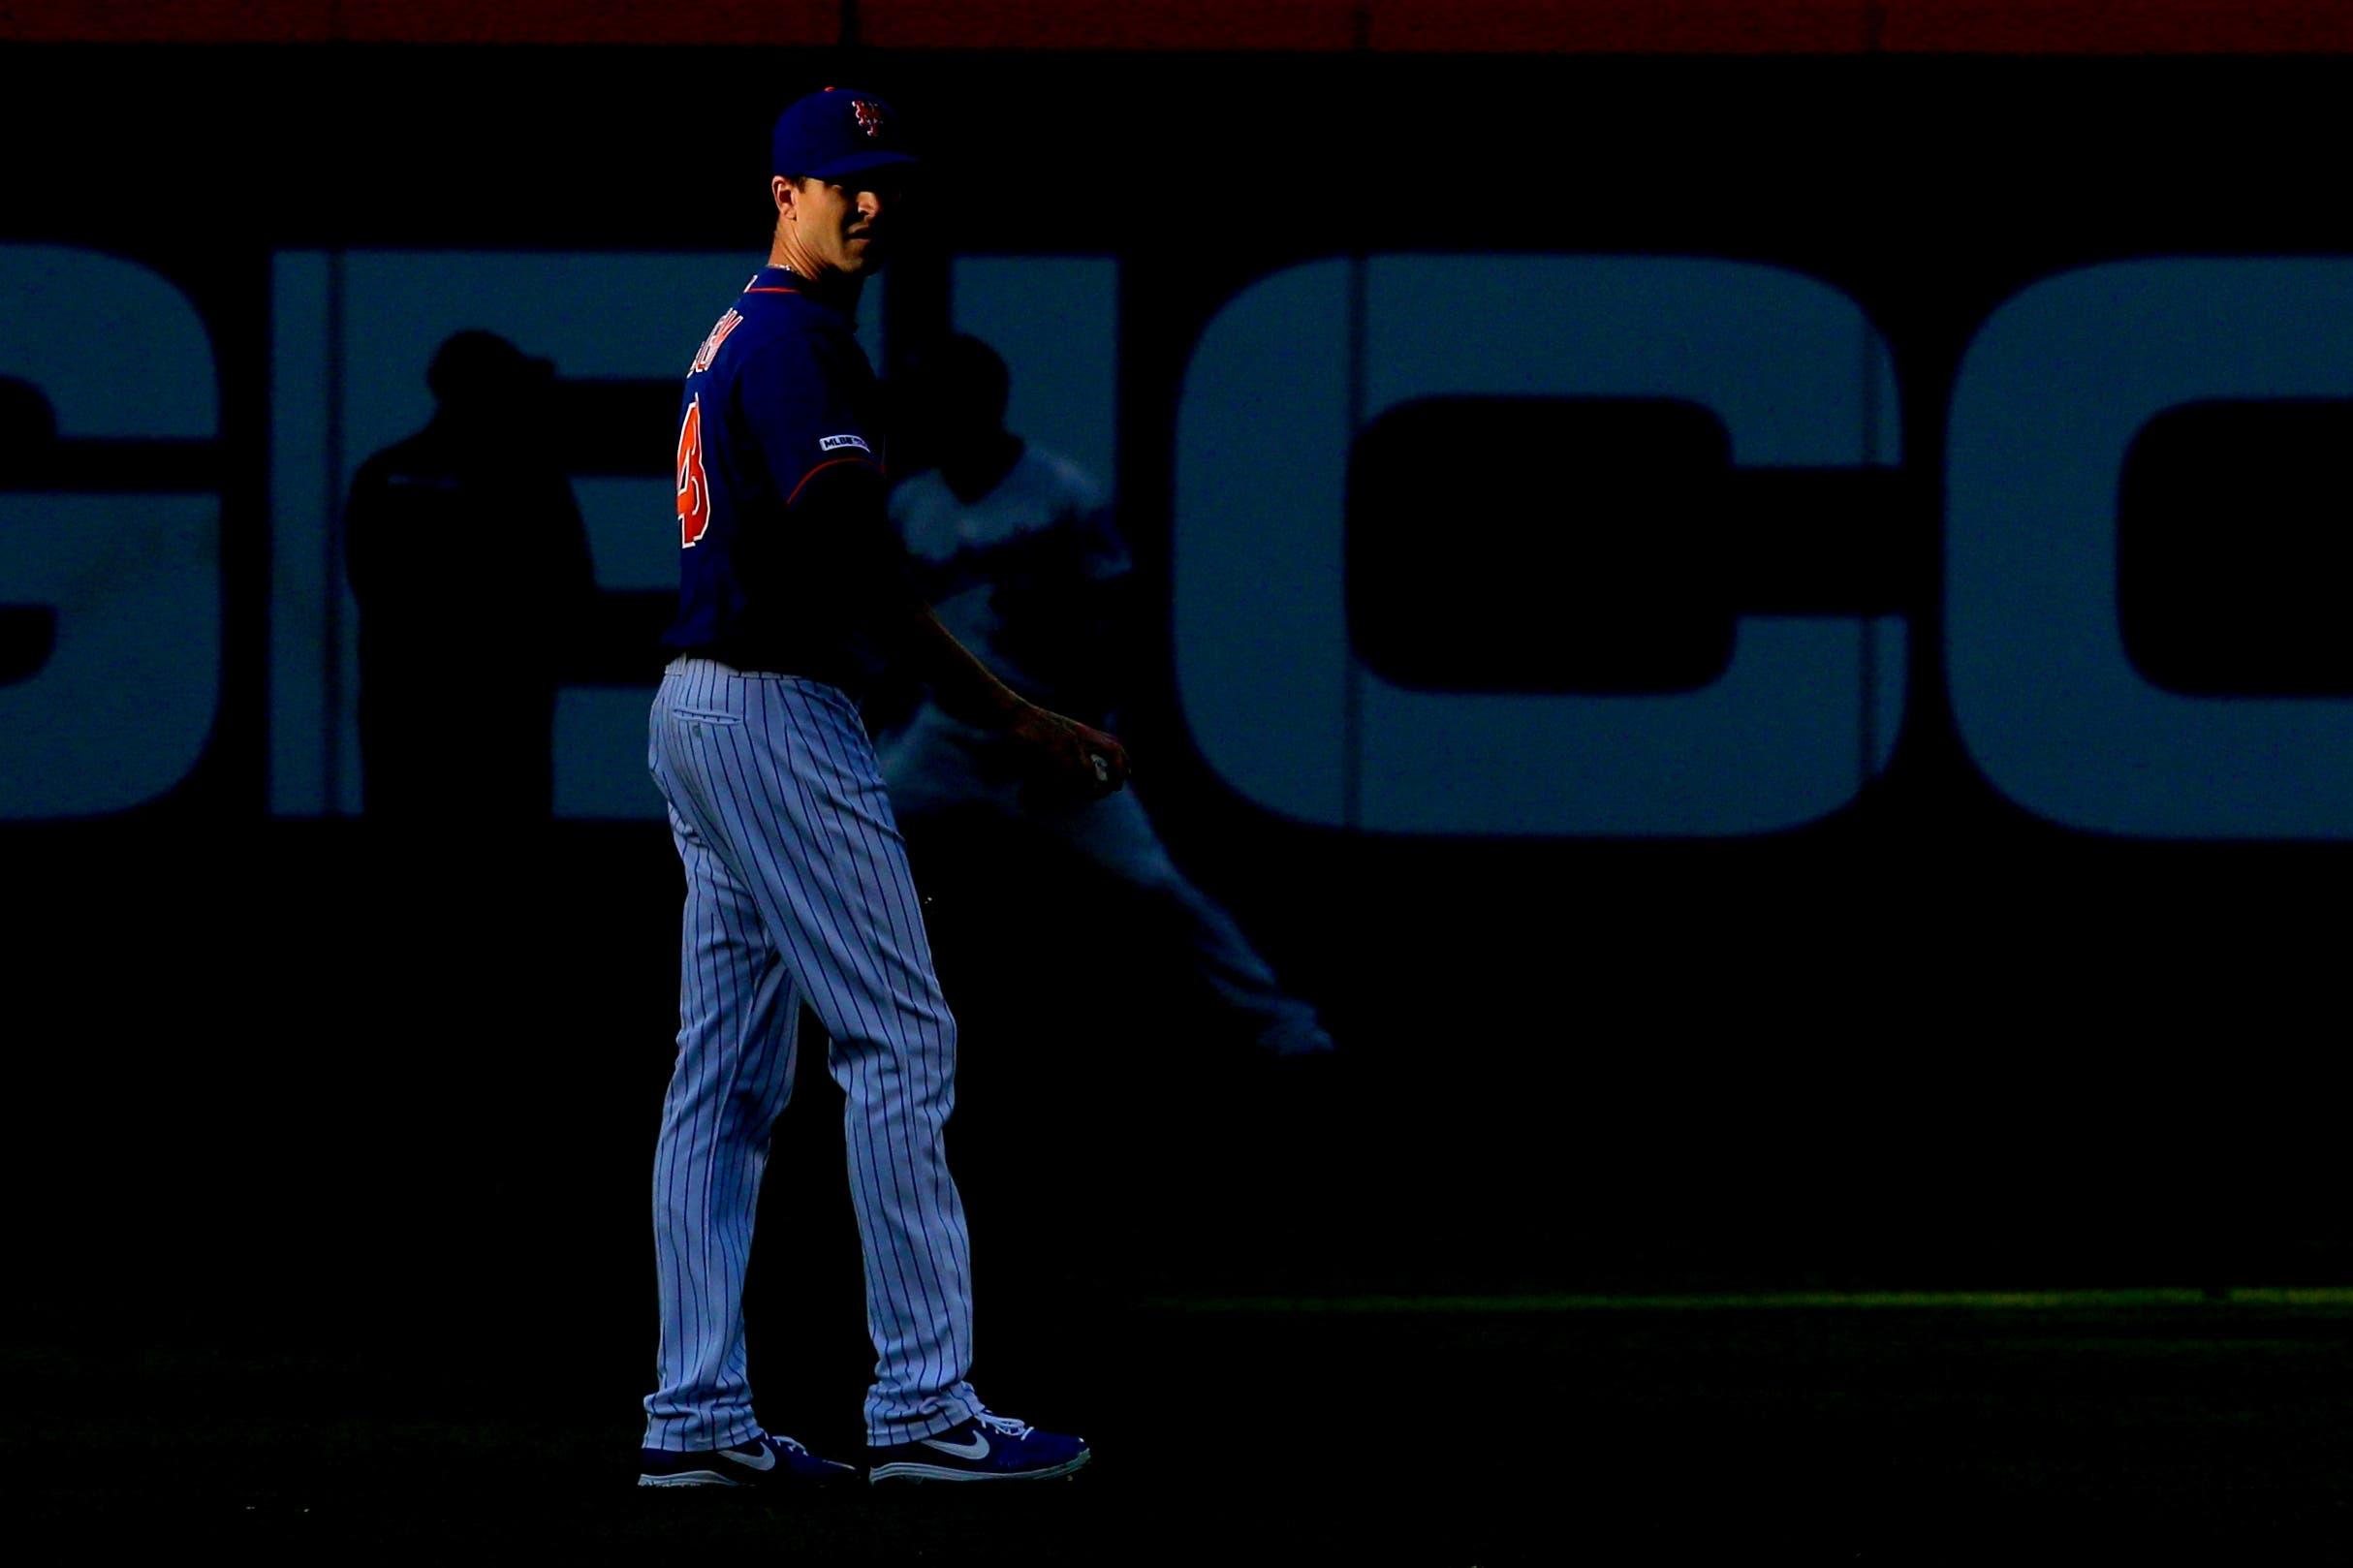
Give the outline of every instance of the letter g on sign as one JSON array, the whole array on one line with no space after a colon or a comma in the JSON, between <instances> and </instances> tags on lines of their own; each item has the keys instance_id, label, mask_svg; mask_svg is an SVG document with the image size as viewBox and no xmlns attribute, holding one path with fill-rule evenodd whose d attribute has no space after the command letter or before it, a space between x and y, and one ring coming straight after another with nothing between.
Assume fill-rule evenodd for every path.
<instances>
[{"instance_id":1,"label":"letter g on sign","mask_svg":"<svg viewBox=\"0 0 2353 1568\"><path fill-rule=\"evenodd\" d=\"M47 612L56 630L47 661L0 690L0 819L99 816L137 805L169 791L191 771L207 745L220 696L223 619L218 494L148 492L118 477L139 462L139 448L125 445L112 472L77 462L68 471L97 478L83 489L12 487L42 472L39 462L0 478L0 605ZM205 328L190 301L158 273L119 258L60 246L0 245L0 376L28 382L55 412L58 443L187 442L217 438L219 422L216 365Z\"/></svg>"}]
</instances>

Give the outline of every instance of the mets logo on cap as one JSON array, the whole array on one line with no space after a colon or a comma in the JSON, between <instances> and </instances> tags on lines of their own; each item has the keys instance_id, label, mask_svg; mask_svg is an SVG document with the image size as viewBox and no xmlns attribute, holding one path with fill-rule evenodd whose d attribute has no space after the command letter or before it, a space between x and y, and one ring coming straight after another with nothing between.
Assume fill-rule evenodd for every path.
<instances>
[{"instance_id":1,"label":"mets logo on cap","mask_svg":"<svg viewBox=\"0 0 2353 1568\"><path fill-rule=\"evenodd\" d=\"M854 99L852 105L859 128L869 138L879 138L884 128L883 109L880 104L864 99Z\"/></svg>"}]
</instances>

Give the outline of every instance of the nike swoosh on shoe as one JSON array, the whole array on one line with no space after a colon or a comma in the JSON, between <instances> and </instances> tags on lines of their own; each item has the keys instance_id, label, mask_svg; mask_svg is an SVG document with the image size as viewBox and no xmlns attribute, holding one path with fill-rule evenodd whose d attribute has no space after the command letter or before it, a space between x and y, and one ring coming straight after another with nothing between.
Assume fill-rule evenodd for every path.
<instances>
[{"instance_id":1,"label":"nike swoosh on shoe","mask_svg":"<svg viewBox=\"0 0 2353 1568\"><path fill-rule=\"evenodd\" d=\"M975 1431L969 1442L960 1444L934 1438L919 1439L923 1444L957 1458L976 1461L987 1458L990 1452L990 1447L986 1437Z\"/></svg>"},{"instance_id":2,"label":"nike swoosh on shoe","mask_svg":"<svg viewBox=\"0 0 2353 1568\"><path fill-rule=\"evenodd\" d=\"M721 1456L750 1470L764 1472L774 1469L778 1461L776 1454L764 1443L759 1446L757 1457L731 1450L718 1450Z\"/></svg>"}]
</instances>

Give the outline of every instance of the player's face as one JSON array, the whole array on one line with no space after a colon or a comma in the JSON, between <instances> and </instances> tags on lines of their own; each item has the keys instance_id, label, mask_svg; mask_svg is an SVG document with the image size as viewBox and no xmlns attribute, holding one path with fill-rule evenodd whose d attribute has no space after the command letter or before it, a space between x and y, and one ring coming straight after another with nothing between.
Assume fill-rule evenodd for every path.
<instances>
[{"instance_id":1,"label":"player's face","mask_svg":"<svg viewBox=\"0 0 2353 1568\"><path fill-rule=\"evenodd\" d=\"M810 261L825 268L851 276L863 276L879 268L887 253L893 217L898 204L896 188L884 182L873 188L810 179L799 187L797 232Z\"/></svg>"}]
</instances>

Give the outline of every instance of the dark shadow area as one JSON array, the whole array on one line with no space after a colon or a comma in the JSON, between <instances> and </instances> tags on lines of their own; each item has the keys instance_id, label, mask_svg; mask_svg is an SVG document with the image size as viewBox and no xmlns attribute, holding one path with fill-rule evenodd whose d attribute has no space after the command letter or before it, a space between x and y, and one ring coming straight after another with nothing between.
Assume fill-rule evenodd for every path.
<instances>
[{"instance_id":1,"label":"dark shadow area","mask_svg":"<svg viewBox=\"0 0 2353 1568\"><path fill-rule=\"evenodd\" d=\"M0 686L27 679L45 666L56 646L57 614L54 607L0 605Z\"/></svg>"},{"instance_id":2,"label":"dark shadow area","mask_svg":"<svg viewBox=\"0 0 2353 1568\"><path fill-rule=\"evenodd\" d=\"M550 420L556 458L567 472L578 477L667 476L673 472L680 395L677 381L609 378L556 380L551 390Z\"/></svg>"},{"instance_id":3,"label":"dark shadow area","mask_svg":"<svg viewBox=\"0 0 2353 1568\"><path fill-rule=\"evenodd\" d=\"M20 378L0 376L0 475L15 474L34 466L54 447L58 437L57 415L48 397L39 387Z\"/></svg>"},{"instance_id":4,"label":"dark shadow area","mask_svg":"<svg viewBox=\"0 0 2353 1568\"><path fill-rule=\"evenodd\" d=\"M1348 479L1346 570L1350 638L1360 657L1388 679L1411 687L1462 691L1659 692L1696 689L1717 678L1731 658L1733 604L1727 560L1730 439L1719 419L1704 406L1666 400L1490 397L1419 399L1384 413L1354 443Z\"/></svg>"},{"instance_id":5,"label":"dark shadow area","mask_svg":"<svg viewBox=\"0 0 2353 1568\"><path fill-rule=\"evenodd\" d=\"M1350 459L1345 564L1351 646L1376 674L1407 688L1471 692L1653 694L1698 690L1724 674L1739 614L1841 615L1899 613L1934 590L1933 501L1898 467L1734 467L1724 424L1704 406L1669 399L1451 397L1408 401L1377 417L1356 441Z\"/></svg>"},{"instance_id":6,"label":"dark shadow area","mask_svg":"<svg viewBox=\"0 0 2353 1568\"><path fill-rule=\"evenodd\" d=\"M2206 401L2162 412L2136 435L2127 455L2118 490L2118 610L2126 654L2150 682L2189 697L2353 695L2353 634L2348 634L2343 591L2353 566L2353 400Z\"/></svg>"},{"instance_id":7,"label":"dark shadow area","mask_svg":"<svg viewBox=\"0 0 2353 1568\"><path fill-rule=\"evenodd\" d=\"M213 441L195 439L110 439L61 438L56 409L43 390L20 378L0 376L0 489L126 492L218 488L224 472L223 456Z\"/></svg>"}]
</instances>

